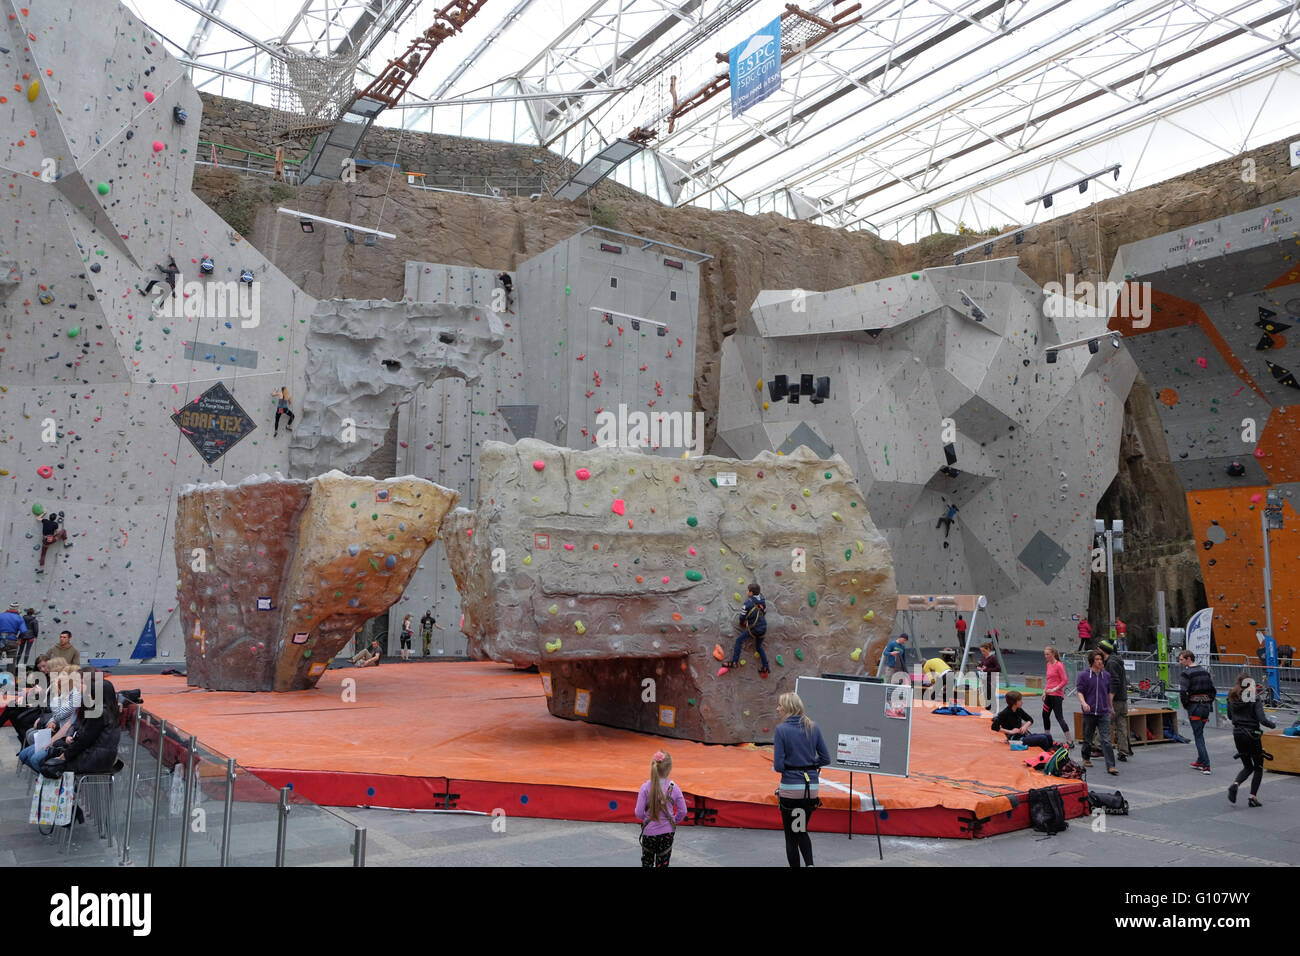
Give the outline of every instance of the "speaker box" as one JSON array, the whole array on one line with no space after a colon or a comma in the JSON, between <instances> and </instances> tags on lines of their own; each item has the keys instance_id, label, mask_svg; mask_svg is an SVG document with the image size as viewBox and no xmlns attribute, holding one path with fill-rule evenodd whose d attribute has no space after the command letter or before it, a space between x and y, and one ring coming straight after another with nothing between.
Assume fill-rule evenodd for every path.
<instances>
[{"instance_id":1,"label":"speaker box","mask_svg":"<svg viewBox=\"0 0 1300 956\"><path fill-rule=\"evenodd\" d=\"M776 375L768 383L769 394L771 401L778 401L786 397L788 389L788 378L784 375Z\"/></svg>"},{"instance_id":2,"label":"speaker box","mask_svg":"<svg viewBox=\"0 0 1300 956\"><path fill-rule=\"evenodd\" d=\"M830 388L830 377L820 377L816 379L815 391L816 397L823 400L829 398Z\"/></svg>"},{"instance_id":3,"label":"speaker box","mask_svg":"<svg viewBox=\"0 0 1300 956\"><path fill-rule=\"evenodd\" d=\"M791 404L799 404L800 400L800 393L797 387L792 387L789 392L788 397L788 402Z\"/></svg>"},{"instance_id":4,"label":"speaker box","mask_svg":"<svg viewBox=\"0 0 1300 956\"><path fill-rule=\"evenodd\" d=\"M801 374L800 379L800 394L805 395L814 395L814 376L811 374Z\"/></svg>"}]
</instances>

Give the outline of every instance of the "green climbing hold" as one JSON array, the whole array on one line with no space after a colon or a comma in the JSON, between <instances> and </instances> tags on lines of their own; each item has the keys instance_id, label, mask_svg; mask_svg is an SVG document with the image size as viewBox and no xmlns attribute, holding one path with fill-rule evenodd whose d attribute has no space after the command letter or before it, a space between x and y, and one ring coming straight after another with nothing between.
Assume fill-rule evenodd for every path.
<instances>
[{"instance_id":1,"label":"green climbing hold","mask_svg":"<svg viewBox=\"0 0 1300 956\"><path fill-rule=\"evenodd\" d=\"M850 606L852 606L856 604L856 596L850 596L849 601Z\"/></svg>"},{"instance_id":2,"label":"green climbing hold","mask_svg":"<svg viewBox=\"0 0 1300 956\"><path fill-rule=\"evenodd\" d=\"M845 559L847 560L851 559L852 551L851 549L846 549L845 554Z\"/></svg>"},{"instance_id":3,"label":"green climbing hold","mask_svg":"<svg viewBox=\"0 0 1300 956\"><path fill-rule=\"evenodd\" d=\"M376 513L372 513L372 520L377 520L378 518L378 514Z\"/></svg>"},{"instance_id":4,"label":"green climbing hold","mask_svg":"<svg viewBox=\"0 0 1300 956\"><path fill-rule=\"evenodd\" d=\"M303 657L308 659L311 655L312 651L308 649L303 652Z\"/></svg>"},{"instance_id":5,"label":"green climbing hold","mask_svg":"<svg viewBox=\"0 0 1300 956\"><path fill-rule=\"evenodd\" d=\"M694 570L687 570L685 573L686 578L691 581L699 581L703 579L703 576L701 572Z\"/></svg>"},{"instance_id":6,"label":"green climbing hold","mask_svg":"<svg viewBox=\"0 0 1300 956\"><path fill-rule=\"evenodd\" d=\"M920 276L919 273L912 273L910 277L914 280L919 280Z\"/></svg>"},{"instance_id":7,"label":"green climbing hold","mask_svg":"<svg viewBox=\"0 0 1300 956\"><path fill-rule=\"evenodd\" d=\"M351 508L356 509L357 507L357 502L355 501L351 503Z\"/></svg>"},{"instance_id":8,"label":"green climbing hold","mask_svg":"<svg viewBox=\"0 0 1300 956\"><path fill-rule=\"evenodd\" d=\"M566 296L571 294L571 289L570 285L565 287L565 292Z\"/></svg>"},{"instance_id":9,"label":"green climbing hold","mask_svg":"<svg viewBox=\"0 0 1300 956\"><path fill-rule=\"evenodd\" d=\"M801 661L804 659L803 654L801 649L797 648L795 651L795 655L797 659Z\"/></svg>"},{"instance_id":10,"label":"green climbing hold","mask_svg":"<svg viewBox=\"0 0 1300 956\"><path fill-rule=\"evenodd\" d=\"M855 507L857 506L857 502L855 501L851 501L850 503L850 507Z\"/></svg>"},{"instance_id":11,"label":"green climbing hold","mask_svg":"<svg viewBox=\"0 0 1300 956\"><path fill-rule=\"evenodd\" d=\"M36 503L32 505L32 513L36 516L40 516L44 513L45 509L40 503Z\"/></svg>"},{"instance_id":12,"label":"green climbing hold","mask_svg":"<svg viewBox=\"0 0 1300 956\"><path fill-rule=\"evenodd\" d=\"M107 182L100 182L97 186L97 192L101 195L106 195L110 192L111 188Z\"/></svg>"},{"instance_id":13,"label":"green climbing hold","mask_svg":"<svg viewBox=\"0 0 1300 956\"><path fill-rule=\"evenodd\" d=\"M809 591L808 596L808 602L810 607L815 607L817 603L817 596L815 591Z\"/></svg>"},{"instance_id":14,"label":"green climbing hold","mask_svg":"<svg viewBox=\"0 0 1300 956\"><path fill-rule=\"evenodd\" d=\"M66 333L69 338L76 338L80 334L80 330L78 326L74 326L69 328Z\"/></svg>"},{"instance_id":15,"label":"green climbing hold","mask_svg":"<svg viewBox=\"0 0 1300 956\"><path fill-rule=\"evenodd\" d=\"M695 706L696 702L695 698L688 698L687 701L688 705L693 706Z\"/></svg>"},{"instance_id":16,"label":"green climbing hold","mask_svg":"<svg viewBox=\"0 0 1300 956\"><path fill-rule=\"evenodd\" d=\"M375 558L371 557L369 560L370 565L376 570L378 570L378 566L377 562Z\"/></svg>"},{"instance_id":17,"label":"green climbing hold","mask_svg":"<svg viewBox=\"0 0 1300 956\"><path fill-rule=\"evenodd\" d=\"M775 656L775 660L778 665L784 667L784 661L782 655L778 654Z\"/></svg>"},{"instance_id":18,"label":"green climbing hold","mask_svg":"<svg viewBox=\"0 0 1300 956\"><path fill-rule=\"evenodd\" d=\"M696 527L698 525L698 521L697 517L693 516L688 516L687 521L688 526L692 527Z\"/></svg>"},{"instance_id":19,"label":"green climbing hold","mask_svg":"<svg viewBox=\"0 0 1300 956\"><path fill-rule=\"evenodd\" d=\"M716 478L710 478L709 480L711 485L715 488L719 486Z\"/></svg>"},{"instance_id":20,"label":"green climbing hold","mask_svg":"<svg viewBox=\"0 0 1300 956\"><path fill-rule=\"evenodd\" d=\"M832 472L828 471L824 473L824 478L828 480L832 478Z\"/></svg>"}]
</instances>

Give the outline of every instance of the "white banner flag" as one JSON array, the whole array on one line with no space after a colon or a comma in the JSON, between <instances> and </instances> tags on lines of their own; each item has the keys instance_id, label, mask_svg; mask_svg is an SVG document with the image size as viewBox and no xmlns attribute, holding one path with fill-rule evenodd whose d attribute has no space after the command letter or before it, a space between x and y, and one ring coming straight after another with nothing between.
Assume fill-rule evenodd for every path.
<instances>
[{"instance_id":1,"label":"white banner flag","mask_svg":"<svg viewBox=\"0 0 1300 956\"><path fill-rule=\"evenodd\" d=\"M1196 654L1196 663L1201 666L1209 663L1211 639L1213 608L1208 608L1197 612L1188 622L1186 632L1186 648Z\"/></svg>"}]
</instances>

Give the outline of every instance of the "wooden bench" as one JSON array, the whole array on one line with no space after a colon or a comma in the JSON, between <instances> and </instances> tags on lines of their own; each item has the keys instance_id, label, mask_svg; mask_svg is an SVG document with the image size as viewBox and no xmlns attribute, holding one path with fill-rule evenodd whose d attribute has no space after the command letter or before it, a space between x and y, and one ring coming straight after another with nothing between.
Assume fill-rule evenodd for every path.
<instances>
[{"instance_id":1,"label":"wooden bench","mask_svg":"<svg viewBox=\"0 0 1300 956\"><path fill-rule=\"evenodd\" d=\"M1265 768L1270 771L1284 773L1300 774L1300 736L1287 737L1279 730L1267 732L1262 740L1263 749L1274 756L1274 760L1265 760Z\"/></svg>"},{"instance_id":2,"label":"wooden bench","mask_svg":"<svg viewBox=\"0 0 1300 956\"><path fill-rule=\"evenodd\" d=\"M1128 710L1128 729L1130 733L1129 739L1131 746L1170 742L1174 742L1164 736L1165 717L1174 715L1174 728L1177 733L1176 711L1164 708L1151 708L1133 707ZM1083 712L1075 712L1074 717L1074 734L1076 740L1083 740ZM1148 739L1148 731L1155 735L1153 739Z\"/></svg>"}]
</instances>

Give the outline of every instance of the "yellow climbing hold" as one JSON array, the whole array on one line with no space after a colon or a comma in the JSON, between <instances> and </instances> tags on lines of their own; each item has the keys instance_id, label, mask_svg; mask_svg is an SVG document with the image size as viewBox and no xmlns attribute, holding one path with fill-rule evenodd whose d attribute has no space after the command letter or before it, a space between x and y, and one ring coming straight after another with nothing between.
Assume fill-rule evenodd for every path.
<instances>
[{"instance_id":1,"label":"yellow climbing hold","mask_svg":"<svg viewBox=\"0 0 1300 956\"><path fill-rule=\"evenodd\" d=\"M585 624L581 620L577 620L575 623L575 627L579 635L585 634L586 628Z\"/></svg>"},{"instance_id":2,"label":"yellow climbing hold","mask_svg":"<svg viewBox=\"0 0 1300 956\"><path fill-rule=\"evenodd\" d=\"M531 564L531 556L526 556L523 561L526 566Z\"/></svg>"},{"instance_id":3,"label":"yellow climbing hold","mask_svg":"<svg viewBox=\"0 0 1300 956\"><path fill-rule=\"evenodd\" d=\"M727 551L725 547L724 548L720 548L720 554L724 555L728 552Z\"/></svg>"},{"instance_id":4,"label":"yellow climbing hold","mask_svg":"<svg viewBox=\"0 0 1300 956\"><path fill-rule=\"evenodd\" d=\"M40 89L40 85L39 81L32 81L27 91L27 97L30 102L35 102L39 95Z\"/></svg>"},{"instance_id":5,"label":"yellow climbing hold","mask_svg":"<svg viewBox=\"0 0 1300 956\"><path fill-rule=\"evenodd\" d=\"M546 642L545 646L547 651L551 653L555 653L561 649L562 643L560 639L557 639L553 642Z\"/></svg>"},{"instance_id":6,"label":"yellow climbing hold","mask_svg":"<svg viewBox=\"0 0 1300 956\"><path fill-rule=\"evenodd\" d=\"M802 493L805 498L810 497L810 490L806 488L804 488L802 492Z\"/></svg>"},{"instance_id":7,"label":"yellow climbing hold","mask_svg":"<svg viewBox=\"0 0 1300 956\"><path fill-rule=\"evenodd\" d=\"M770 407L768 402L764 400L763 405L764 410L769 410Z\"/></svg>"},{"instance_id":8,"label":"yellow climbing hold","mask_svg":"<svg viewBox=\"0 0 1300 956\"><path fill-rule=\"evenodd\" d=\"M864 620L868 621L872 621L874 618L874 610L869 610L864 616Z\"/></svg>"},{"instance_id":9,"label":"yellow climbing hold","mask_svg":"<svg viewBox=\"0 0 1300 956\"><path fill-rule=\"evenodd\" d=\"M859 540L855 542L860 554L864 551L864 547L862 542Z\"/></svg>"},{"instance_id":10,"label":"yellow climbing hold","mask_svg":"<svg viewBox=\"0 0 1300 956\"><path fill-rule=\"evenodd\" d=\"M763 386L763 380L760 378L757 382L756 386L756 390L761 390Z\"/></svg>"},{"instance_id":11,"label":"yellow climbing hold","mask_svg":"<svg viewBox=\"0 0 1300 956\"><path fill-rule=\"evenodd\" d=\"M552 604L548 609L548 614L554 615L558 613L558 607L556 604Z\"/></svg>"},{"instance_id":12,"label":"yellow climbing hold","mask_svg":"<svg viewBox=\"0 0 1300 956\"><path fill-rule=\"evenodd\" d=\"M733 595L735 601L739 603L743 601L741 594L738 592L734 592Z\"/></svg>"},{"instance_id":13,"label":"yellow climbing hold","mask_svg":"<svg viewBox=\"0 0 1300 956\"><path fill-rule=\"evenodd\" d=\"M850 655L851 659L856 662L861 658L862 652L862 648L856 648Z\"/></svg>"},{"instance_id":14,"label":"yellow climbing hold","mask_svg":"<svg viewBox=\"0 0 1300 956\"><path fill-rule=\"evenodd\" d=\"M842 517L837 511L831 511L831 517L836 521L842 521Z\"/></svg>"}]
</instances>

